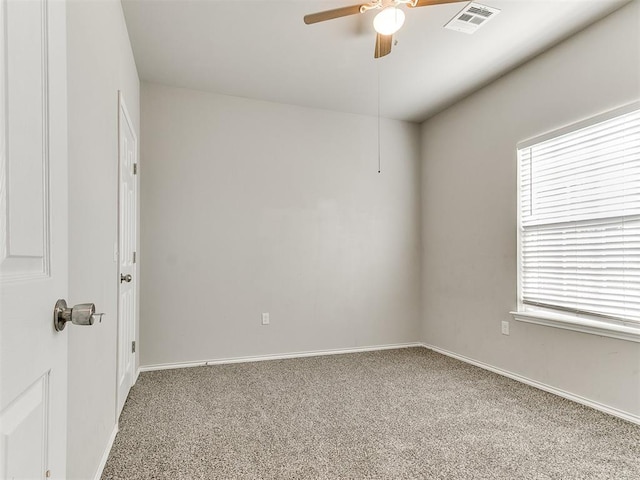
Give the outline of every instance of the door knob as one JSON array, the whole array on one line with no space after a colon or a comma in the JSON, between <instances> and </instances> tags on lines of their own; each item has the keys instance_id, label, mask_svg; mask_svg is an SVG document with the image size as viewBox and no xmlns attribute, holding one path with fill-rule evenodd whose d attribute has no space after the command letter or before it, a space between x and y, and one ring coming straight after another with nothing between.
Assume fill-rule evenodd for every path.
<instances>
[{"instance_id":1,"label":"door knob","mask_svg":"<svg viewBox=\"0 0 640 480\"><path fill-rule=\"evenodd\" d=\"M121 283L126 282L128 283L132 281L132 275L130 274L125 274L127 275L121 274L120 279Z\"/></svg>"},{"instance_id":2,"label":"door knob","mask_svg":"<svg viewBox=\"0 0 640 480\"><path fill-rule=\"evenodd\" d=\"M96 319L100 322L104 313L95 313L95 306L93 303L79 304L72 307L68 307L66 302L63 298L56 302L54 309L54 326L56 331L62 331L65 327L67 322L70 321L74 324L78 325L89 326L94 324Z\"/></svg>"}]
</instances>

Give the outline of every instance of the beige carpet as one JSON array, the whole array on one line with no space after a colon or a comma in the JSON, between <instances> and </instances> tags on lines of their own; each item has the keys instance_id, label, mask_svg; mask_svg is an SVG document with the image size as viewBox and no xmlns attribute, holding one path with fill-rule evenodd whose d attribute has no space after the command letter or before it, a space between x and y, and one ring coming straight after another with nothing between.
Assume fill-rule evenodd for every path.
<instances>
[{"instance_id":1,"label":"beige carpet","mask_svg":"<svg viewBox=\"0 0 640 480\"><path fill-rule=\"evenodd\" d=\"M422 348L386 351L160 371L142 373L126 404L120 421L120 430L103 474L103 479L485 479L640 479L640 427Z\"/></svg>"}]
</instances>

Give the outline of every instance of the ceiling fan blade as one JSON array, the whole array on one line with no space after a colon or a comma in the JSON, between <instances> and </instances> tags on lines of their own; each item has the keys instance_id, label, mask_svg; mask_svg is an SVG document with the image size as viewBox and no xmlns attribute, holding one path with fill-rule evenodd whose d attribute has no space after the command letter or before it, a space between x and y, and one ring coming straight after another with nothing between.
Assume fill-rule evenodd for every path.
<instances>
[{"instance_id":1,"label":"ceiling fan blade","mask_svg":"<svg viewBox=\"0 0 640 480\"><path fill-rule=\"evenodd\" d=\"M379 58L387 55L391 52L392 46L392 41L393 35L383 35L378 33L376 37L376 43L375 47L374 58Z\"/></svg>"},{"instance_id":2,"label":"ceiling fan blade","mask_svg":"<svg viewBox=\"0 0 640 480\"><path fill-rule=\"evenodd\" d=\"M467 3L471 0L417 0L416 5L408 4L409 7L413 8L429 6L442 4L455 3L459 3L463 2Z\"/></svg>"},{"instance_id":3,"label":"ceiling fan blade","mask_svg":"<svg viewBox=\"0 0 640 480\"><path fill-rule=\"evenodd\" d=\"M310 14L304 16L304 24L311 24L329 20L342 17L361 13L361 9L362 5L354 5L352 6L344 7L336 9Z\"/></svg>"}]
</instances>

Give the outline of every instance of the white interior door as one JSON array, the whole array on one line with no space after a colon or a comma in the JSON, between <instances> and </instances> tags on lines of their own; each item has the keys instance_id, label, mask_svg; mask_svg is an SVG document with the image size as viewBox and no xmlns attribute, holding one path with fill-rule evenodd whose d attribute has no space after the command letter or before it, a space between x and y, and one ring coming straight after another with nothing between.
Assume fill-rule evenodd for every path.
<instances>
[{"instance_id":1,"label":"white interior door","mask_svg":"<svg viewBox=\"0 0 640 480\"><path fill-rule=\"evenodd\" d=\"M24 479L65 478L66 453L67 369L67 331L55 332L53 325L53 309L57 300L67 295L67 177L66 42L65 3L59 0L0 0L0 301L0 479Z\"/></svg>"},{"instance_id":2,"label":"white interior door","mask_svg":"<svg viewBox=\"0 0 640 480\"><path fill-rule=\"evenodd\" d=\"M119 97L119 169L120 173L119 198L119 256L120 278L118 324L118 416L123 407L134 379L135 357L134 350L136 303L136 284L137 280L136 257L137 229L136 221L137 203L137 184L136 180L137 166L137 137L120 92Z\"/></svg>"}]
</instances>

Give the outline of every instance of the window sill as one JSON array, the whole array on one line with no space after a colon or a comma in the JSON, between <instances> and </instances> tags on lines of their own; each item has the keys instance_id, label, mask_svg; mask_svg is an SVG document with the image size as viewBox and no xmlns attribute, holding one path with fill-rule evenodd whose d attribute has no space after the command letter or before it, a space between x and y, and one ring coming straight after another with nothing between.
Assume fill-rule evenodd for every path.
<instances>
[{"instance_id":1,"label":"window sill","mask_svg":"<svg viewBox=\"0 0 640 480\"><path fill-rule=\"evenodd\" d=\"M523 322L553 327L613 338L640 343L640 328L631 326L613 324L600 321L541 311L522 311L518 312L510 312L515 320Z\"/></svg>"}]
</instances>

